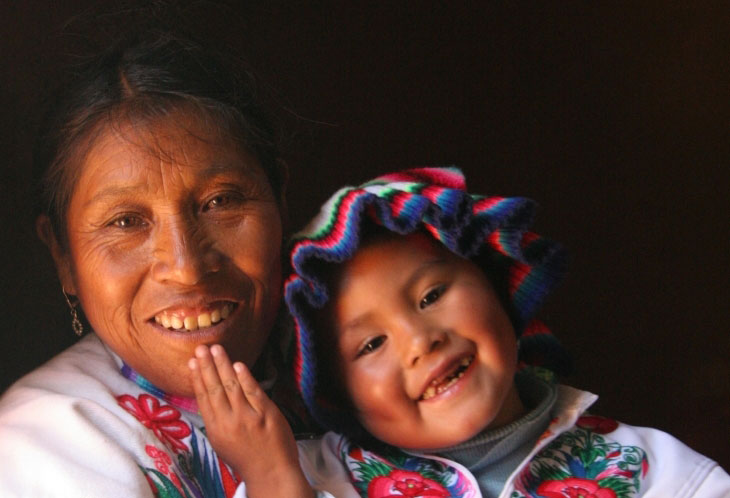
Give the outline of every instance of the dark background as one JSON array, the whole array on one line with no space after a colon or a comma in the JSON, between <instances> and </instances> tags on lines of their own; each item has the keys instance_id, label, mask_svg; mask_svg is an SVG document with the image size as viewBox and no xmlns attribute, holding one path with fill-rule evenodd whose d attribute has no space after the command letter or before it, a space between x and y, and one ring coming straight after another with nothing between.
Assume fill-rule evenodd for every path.
<instances>
[{"instance_id":1,"label":"dark background","mask_svg":"<svg viewBox=\"0 0 730 498\"><path fill-rule=\"evenodd\" d=\"M663 428L730 469L730 390L728 168L730 153L730 10L721 2L586 2L469 2L385 2L370 7L342 6L346 2L295 1L159 3L67 1L63 7L51 1L0 2L0 218L1 224L0 293L4 310L0 354L0 390L74 341L70 321L49 258L35 237L29 212L31 144L43 94L57 80L59 67L75 57L89 40L104 44L126 17L140 16L134 6L147 5L151 14L179 25L245 56L267 87L265 92L285 131L283 143L291 172L290 201L293 226L301 226L336 187L409 166L456 164L466 172L472 191L533 197L541 206L536 230L564 243L572 253L571 273L548 302L542 316L576 357L576 373L565 382L602 395L594 410L629 423Z\"/></svg>"}]
</instances>

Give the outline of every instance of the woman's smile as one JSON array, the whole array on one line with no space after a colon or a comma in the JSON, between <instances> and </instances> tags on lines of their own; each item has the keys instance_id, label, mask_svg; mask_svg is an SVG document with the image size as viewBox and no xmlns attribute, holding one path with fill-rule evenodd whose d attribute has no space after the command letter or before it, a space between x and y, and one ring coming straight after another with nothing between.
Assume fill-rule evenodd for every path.
<instances>
[{"instance_id":1,"label":"woman's smile","mask_svg":"<svg viewBox=\"0 0 730 498\"><path fill-rule=\"evenodd\" d=\"M153 320L158 324L170 330L189 331L194 331L200 329L208 328L228 318L231 313L237 308L237 304L230 302L219 302L209 305L198 308L178 308L167 310L155 315Z\"/></svg>"}]
</instances>

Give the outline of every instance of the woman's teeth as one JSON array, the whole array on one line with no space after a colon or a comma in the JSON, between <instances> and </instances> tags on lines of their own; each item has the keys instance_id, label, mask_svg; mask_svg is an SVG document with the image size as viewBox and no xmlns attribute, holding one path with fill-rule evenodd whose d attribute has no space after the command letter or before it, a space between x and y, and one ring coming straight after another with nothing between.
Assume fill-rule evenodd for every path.
<instances>
[{"instance_id":1,"label":"woman's teeth","mask_svg":"<svg viewBox=\"0 0 730 498\"><path fill-rule=\"evenodd\" d=\"M164 313L154 316L155 322L166 328L176 330L185 329L189 331L193 331L202 328L209 327L227 318L230 314L233 308L233 304L224 304L224 305L209 312L205 312L201 313L196 316L191 315L183 317L173 315L171 316Z\"/></svg>"},{"instance_id":2,"label":"woman's teeth","mask_svg":"<svg viewBox=\"0 0 730 498\"><path fill-rule=\"evenodd\" d=\"M464 373L473 360L475 356L469 356L460 361L457 368L450 374L445 377L441 377L433 380L423 393L420 398L421 401L430 399L431 398L446 391L463 377Z\"/></svg>"}]
</instances>

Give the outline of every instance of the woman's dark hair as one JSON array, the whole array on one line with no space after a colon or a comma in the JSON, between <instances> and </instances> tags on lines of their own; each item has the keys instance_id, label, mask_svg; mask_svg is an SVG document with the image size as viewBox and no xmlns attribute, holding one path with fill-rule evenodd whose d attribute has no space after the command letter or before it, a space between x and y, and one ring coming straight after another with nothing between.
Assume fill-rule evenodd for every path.
<instances>
[{"instance_id":1,"label":"woman's dark hair","mask_svg":"<svg viewBox=\"0 0 730 498\"><path fill-rule=\"evenodd\" d=\"M276 198L280 198L282 184L277 137L272 121L259 101L251 73L235 58L222 55L188 39L183 39L168 32L150 31L117 43L109 49L73 68L57 94L51 100L51 106L41 127L34 152L35 177L39 180L38 211L48 214L57 240L66 247L65 215L78 174L78 165L93 144L96 136L105 126L119 120L152 119L165 116L175 111L192 108L236 140L257 159L267 175Z\"/></svg>"}]
</instances>

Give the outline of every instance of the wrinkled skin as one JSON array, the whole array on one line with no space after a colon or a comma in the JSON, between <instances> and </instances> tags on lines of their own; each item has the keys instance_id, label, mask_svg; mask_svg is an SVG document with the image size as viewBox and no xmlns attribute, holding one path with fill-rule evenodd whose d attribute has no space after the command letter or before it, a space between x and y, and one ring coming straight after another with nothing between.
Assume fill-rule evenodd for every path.
<instances>
[{"instance_id":1,"label":"wrinkled skin","mask_svg":"<svg viewBox=\"0 0 730 498\"><path fill-rule=\"evenodd\" d=\"M61 246L54 236L47 217L40 217L37 230L52 252L65 292L78 296L87 319L99 337L129 365L154 384L168 392L192 397L193 391L187 364L197 345L220 343L232 358L252 367L261 353L272 326L280 296L281 273L280 252L282 233L280 209L266 176L256 159L223 134L206 128L196 116L179 112L151 123L123 124L102 129L82 163L66 215L68 247ZM180 319L221 310L225 305L231 313L226 319L194 331L174 330L155 321L164 315Z\"/></svg>"}]
</instances>

